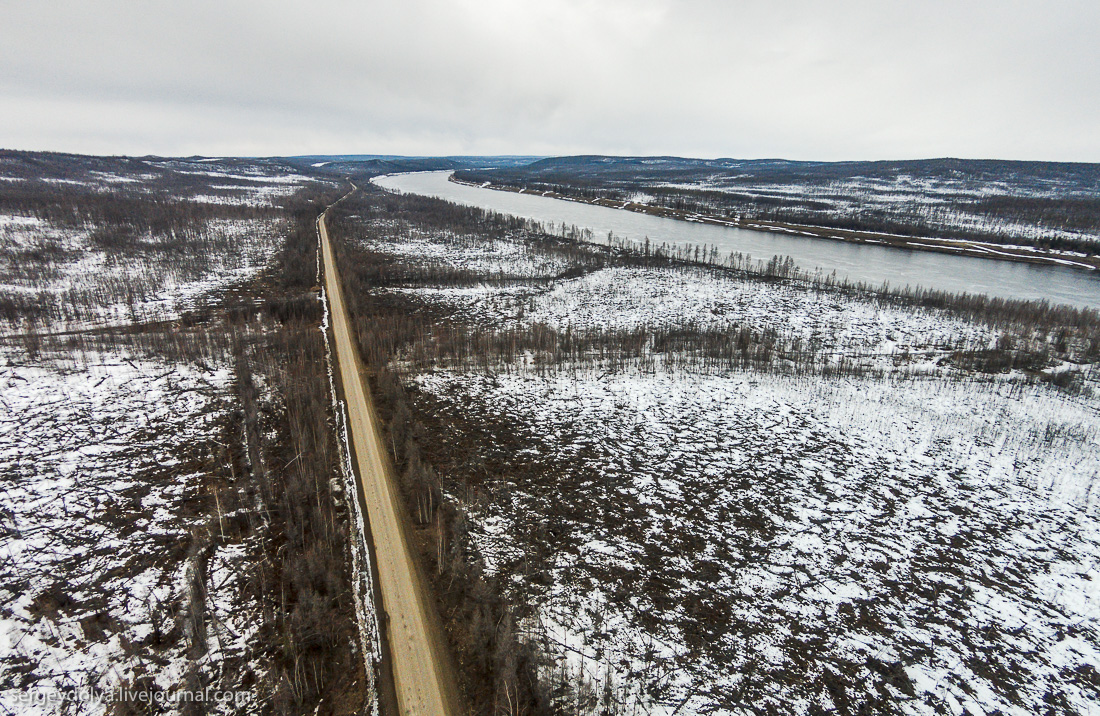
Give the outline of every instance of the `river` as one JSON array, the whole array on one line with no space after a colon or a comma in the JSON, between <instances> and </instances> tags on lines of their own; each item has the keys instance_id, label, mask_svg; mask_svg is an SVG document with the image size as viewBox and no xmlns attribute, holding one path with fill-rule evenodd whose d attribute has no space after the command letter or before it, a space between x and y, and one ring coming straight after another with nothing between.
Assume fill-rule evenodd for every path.
<instances>
[{"instance_id":1,"label":"river","mask_svg":"<svg viewBox=\"0 0 1100 716\"><path fill-rule=\"evenodd\" d=\"M430 196L558 226L562 224L590 229L598 242L612 232L615 236L640 242L647 238L656 244L716 246L724 256L737 251L765 261L774 256L790 256L801 269L809 272L836 273L838 277L879 286L887 282L893 287L917 286L953 292L981 293L1006 298L1048 301L1076 306L1100 308L1100 278L1095 271L953 255L805 237L800 237L657 217L651 215L534 195L463 185L449 181L450 171L386 175L372 180L377 186L406 193Z\"/></svg>"}]
</instances>

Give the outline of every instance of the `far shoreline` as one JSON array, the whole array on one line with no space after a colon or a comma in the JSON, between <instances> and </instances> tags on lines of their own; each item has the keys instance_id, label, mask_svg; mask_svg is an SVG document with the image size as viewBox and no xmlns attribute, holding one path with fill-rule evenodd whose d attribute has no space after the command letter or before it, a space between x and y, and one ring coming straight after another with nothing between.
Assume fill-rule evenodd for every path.
<instances>
[{"instance_id":1,"label":"far shoreline","mask_svg":"<svg viewBox=\"0 0 1100 716\"><path fill-rule=\"evenodd\" d=\"M761 221L737 221L709 215L610 199L589 199L547 191L529 191L524 188L458 179L453 172L447 180L461 185L537 196L624 210L693 223L700 223L796 236L931 252L1001 261L1066 267L1089 272L1100 270L1100 256L1082 256L1036 248L1023 248L986 242L917 237L808 225Z\"/></svg>"}]
</instances>

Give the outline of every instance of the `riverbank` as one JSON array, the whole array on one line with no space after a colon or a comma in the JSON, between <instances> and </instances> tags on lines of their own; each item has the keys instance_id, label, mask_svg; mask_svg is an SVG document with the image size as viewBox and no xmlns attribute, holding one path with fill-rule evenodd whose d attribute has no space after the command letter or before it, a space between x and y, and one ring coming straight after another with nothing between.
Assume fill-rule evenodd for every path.
<instances>
[{"instance_id":1,"label":"riverbank","mask_svg":"<svg viewBox=\"0 0 1100 716\"><path fill-rule=\"evenodd\" d=\"M820 238L859 244L878 245L910 250L942 253L995 260L1053 266L1061 266L1090 271L1100 270L1100 257L1088 256L1074 252L1052 251L1031 247L1007 245L985 242L918 237L840 229L820 226L749 220L736 220L715 216L638 203L599 198L589 199L551 191L531 191L506 185L470 182L458 179L452 174L448 181L461 185L537 196L624 210L683 221L812 238Z\"/></svg>"},{"instance_id":2,"label":"riverbank","mask_svg":"<svg viewBox=\"0 0 1100 716\"><path fill-rule=\"evenodd\" d=\"M678 260L662 251L641 254L561 237L556 230L597 209L490 194L496 208L458 207L417 192L456 187L436 173L431 184L406 182L407 195L365 194L333 223L358 279L346 285L374 332L363 341L388 377L377 404L394 406L381 415L420 519L428 573L440 586L464 655L491 654L464 663L495 670L479 713L492 713L492 697L535 683L557 712L586 716L641 713L718 713L744 695L761 709L790 714L837 694L872 711L944 713L953 705L1035 714L1048 691L1063 696L1067 712L1086 713L1099 698L1080 674L1097 660L1097 594L1089 591L1088 556L1097 553L1095 488L1099 335L1093 315L1032 314L1045 304L997 304L989 314L959 302L936 306ZM437 498L455 503L462 519L430 515ZM555 204L560 213L523 214L526 203ZM459 587L464 574L473 574L485 587ZM509 650L517 633L530 650Z\"/></svg>"}]
</instances>

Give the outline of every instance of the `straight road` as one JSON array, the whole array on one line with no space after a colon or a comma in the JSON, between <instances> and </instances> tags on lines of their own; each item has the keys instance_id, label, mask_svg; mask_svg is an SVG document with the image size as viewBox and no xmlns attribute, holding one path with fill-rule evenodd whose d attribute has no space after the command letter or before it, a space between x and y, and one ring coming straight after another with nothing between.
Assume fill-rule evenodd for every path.
<instances>
[{"instance_id":1,"label":"straight road","mask_svg":"<svg viewBox=\"0 0 1100 716\"><path fill-rule=\"evenodd\" d=\"M399 712L403 716L457 716L459 709L455 707L455 691L440 633L429 613L431 607L407 542L402 517L403 506L380 435L369 393L364 384L361 360L354 340L325 223L326 212L317 219L323 255L325 284L331 313L337 361L348 411L350 437L368 516L377 561L384 609L388 619L379 620L384 627L388 626L388 638Z\"/></svg>"}]
</instances>

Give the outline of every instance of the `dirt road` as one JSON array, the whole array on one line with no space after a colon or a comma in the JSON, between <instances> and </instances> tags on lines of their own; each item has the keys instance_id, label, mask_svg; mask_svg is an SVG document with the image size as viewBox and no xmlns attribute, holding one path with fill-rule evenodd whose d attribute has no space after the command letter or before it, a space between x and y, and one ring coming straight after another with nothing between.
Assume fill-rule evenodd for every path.
<instances>
[{"instance_id":1,"label":"dirt road","mask_svg":"<svg viewBox=\"0 0 1100 716\"><path fill-rule=\"evenodd\" d=\"M317 221L323 250L325 284L331 312L337 362L348 410L350 437L364 497L377 561L384 609L388 617L388 636L399 711L402 716L456 716L455 691L436 624L429 614L430 605L406 539L402 517L403 507L378 430L375 416L364 381L359 354L353 338L323 214Z\"/></svg>"}]
</instances>

